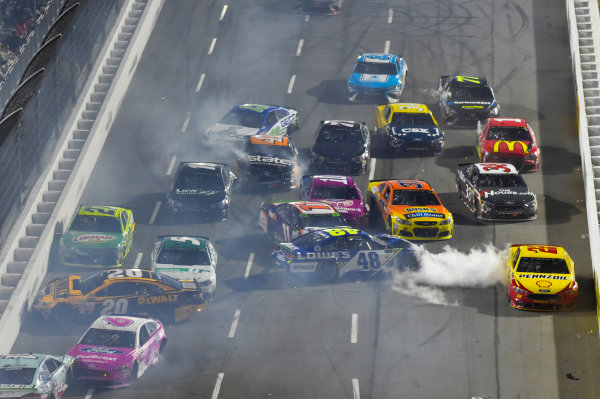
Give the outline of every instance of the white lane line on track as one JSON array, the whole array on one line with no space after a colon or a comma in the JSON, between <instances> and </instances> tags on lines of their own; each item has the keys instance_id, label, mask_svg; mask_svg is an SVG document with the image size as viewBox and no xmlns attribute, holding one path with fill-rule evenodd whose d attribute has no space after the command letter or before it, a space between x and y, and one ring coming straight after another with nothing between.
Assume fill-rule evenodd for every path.
<instances>
[{"instance_id":1,"label":"white lane line on track","mask_svg":"<svg viewBox=\"0 0 600 399\"><path fill-rule=\"evenodd\" d=\"M94 388L89 388L85 396L85 399L91 399L94 392Z\"/></svg>"},{"instance_id":2,"label":"white lane line on track","mask_svg":"<svg viewBox=\"0 0 600 399\"><path fill-rule=\"evenodd\" d=\"M393 17L393 11L394 10L390 9L388 11L388 18L387 23L390 24L392 23Z\"/></svg>"},{"instance_id":3,"label":"white lane line on track","mask_svg":"<svg viewBox=\"0 0 600 399\"><path fill-rule=\"evenodd\" d=\"M287 93L290 94L292 93L293 88L296 76L297 75L292 75L288 88Z\"/></svg>"},{"instance_id":4,"label":"white lane line on track","mask_svg":"<svg viewBox=\"0 0 600 399\"><path fill-rule=\"evenodd\" d=\"M301 54L302 48L304 43L304 39L300 39L299 42L296 53L296 56L300 56Z\"/></svg>"},{"instance_id":5,"label":"white lane line on track","mask_svg":"<svg viewBox=\"0 0 600 399\"><path fill-rule=\"evenodd\" d=\"M220 374L219 372L217 379L214 390L213 389L212 399L217 399L219 394L222 382L224 375L225 374L221 372Z\"/></svg>"},{"instance_id":6,"label":"white lane line on track","mask_svg":"<svg viewBox=\"0 0 600 399\"><path fill-rule=\"evenodd\" d=\"M385 46L384 53L386 53L386 55L389 51L390 46L390 42L388 39L385 43Z\"/></svg>"},{"instance_id":7,"label":"white lane line on track","mask_svg":"<svg viewBox=\"0 0 600 399\"><path fill-rule=\"evenodd\" d=\"M176 156L173 156L169 165L168 169L166 173L166 175L171 175L174 169L175 164L177 159Z\"/></svg>"},{"instance_id":8,"label":"white lane line on track","mask_svg":"<svg viewBox=\"0 0 600 399\"><path fill-rule=\"evenodd\" d=\"M371 158L370 161L369 179L369 180L373 180L375 171L376 163L376 158Z\"/></svg>"},{"instance_id":9,"label":"white lane line on track","mask_svg":"<svg viewBox=\"0 0 600 399\"><path fill-rule=\"evenodd\" d=\"M218 38L213 38L208 52L208 55L211 55L213 52L217 39Z\"/></svg>"},{"instance_id":10,"label":"white lane line on track","mask_svg":"<svg viewBox=\"0 0 600 399\"><path fill-rule=\"evenodd\" d=\"M238 324L241 311L240 309L236 309L234 315L230 329L228 336L230 338L234 338L237 327Z\"/></svg>"},{"instance_id":11,"label":"white lane line on track","mask_svg":"<svg viewBox=\"0 0 600 399\"><path fill-rule=\"evenodd\" d=\"M353 393L353 398L356 399L360 399L360 392L359 383L358 379L354 378L356 379L352 379Z\"/></svg>"},{"instance_id":12,"label":"white lane line on track","mask_svg":"<svg viewBox=\"0 0 600 399\"><path fill-rule=\"evenodd\" d=\"M157 216L161 205L161 201L157 201L157 202L154 209L150 219L149 224L153 224Z\"/></svg>"},{"instance_id":13,"label":"white lane line on track","mask_svg":"<svg viewBox=\"0 0 600 399\"><path fill-rule=\"evenodd\" d=\"M195 89L196 94L197 93L199 92L201 88L205 78L205 74L202 74Z\"/></svg>"},{"instance_id":14,"label":"white lane line on track","mask_svg":"<svg viewBox=\"0 0 600 399\"><path fill-rule=\"evenodd\" d=\"M136 256L136 258L133 267L135 269L139 268L143 255L142 251L141 253L140 251Z\"/></svg>"},{"instance_id":15,"label":"white lane line on track","mask_svg":"<svg viewBox=\"0 0 600 399\"><path fill-rule=\"evenodd\" d=\"M251 268L253 263L254 253L250 253L245 271L244 275L244 279L247 279L249 276Z\"/></svg>"},{"instance_id":16,"label":"white lane line on track","mask_svg":"<svg viewBox=\"0 0 600 399\"><path fill-rule=\"evenodd\" d=\"M186 132L189 125L189 124L191 117L191 112L187 112L186 115L186 116L181 128L181 132L184 133Z\"/></svg>"},{"instance_id":17,"label":"white lane line on track","mask_svg":"<svg viewBox=\"0 0 600 399\"><path fill-rule=\"evenodd\" d=\"M222 12L220 16L219 21L222 21L224 18L228 8L228 5L224 5L222 11Z\"/></svg>"},{"instance_id":18,"label":"white lane line on track","mask_svg":"<svg viewBox=\"0 0 600 399\"><path fill-rule=\"evenodd\" d=\"M310 20L310 16L309 15L305 15L305 22L309 22Z\"/></svg>"},{"instance_id":19,"label":"white lane line on track","mask_svg":"<svg viewBox=\"0 0 600 399\"><path fill-rule=\"evenodd\" d=\"M351 324L351 343L357 343L358 337L358 316L355 312L353 315L352 313Z\"/></svg>"}]
</instances>

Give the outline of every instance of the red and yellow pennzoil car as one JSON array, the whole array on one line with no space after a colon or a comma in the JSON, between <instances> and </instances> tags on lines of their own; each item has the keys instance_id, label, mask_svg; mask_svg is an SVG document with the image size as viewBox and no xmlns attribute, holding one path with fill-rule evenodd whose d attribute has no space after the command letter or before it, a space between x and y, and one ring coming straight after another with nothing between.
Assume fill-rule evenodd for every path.
<instances>
[{"instance_id":1,"label":"red and yellow pennzoil car","mask_svg":"<svg viewBox=\"0 0 600 399\"><path fill-rule=\"evenodd\" d=\"M578 285L575 279L574 263L563 247L540 244L518 244L511 246L507 266L509 303L511 307L521 309L544 310L555 310L572 307L575 303L578 293Z\"/></svg>"},{"instance_id":2,"label":"red and yellow pennzoil car","mask_svg":"<svg viewBox=\"0 0 600 399\"><path fill-rule=\"evenodd\" d=\"M409 240L435 240L450 239L453 234L453 216L442 204L438 196L427 182L415 180L386 180L384 181L370 181L368 188L368 202L372 212L376 213L384 222L387 230L390 234Z\"/></svg>"}]
</instances>

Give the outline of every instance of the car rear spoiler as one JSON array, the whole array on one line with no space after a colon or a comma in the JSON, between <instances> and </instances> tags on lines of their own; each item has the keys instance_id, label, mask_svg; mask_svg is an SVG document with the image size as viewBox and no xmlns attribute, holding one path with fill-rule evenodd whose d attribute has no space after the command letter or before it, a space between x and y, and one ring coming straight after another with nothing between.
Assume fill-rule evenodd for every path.
<instances>
[{"instance_id":1,"label":"car rear spoiler","mask_svg":"<svg viewBox=\"0 0 600 399\"><path fill-rule=\"evenodd\" d=\"M159 235L158 238L161 239L171 237L191 238L197 238L201 239L210 240L210 238L205 236L188 235L178 234L169 234L167 235Z\"/></svg>"}]
</instances>

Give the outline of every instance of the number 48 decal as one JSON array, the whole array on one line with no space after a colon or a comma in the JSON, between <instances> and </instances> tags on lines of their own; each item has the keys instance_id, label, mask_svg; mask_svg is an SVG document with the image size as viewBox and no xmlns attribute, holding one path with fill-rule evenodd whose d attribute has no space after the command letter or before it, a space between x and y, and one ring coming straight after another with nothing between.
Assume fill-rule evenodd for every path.
<instances>
[{"instance_id":1,"label":"number 48 decal","mask_svg":"<svg viewBox=\"0 0 600 399\"><path fill-rule=\"evenodd\" d=\"M378 253L376 252L370 252L366 253L364 252L360 252L357 260L357 264L365 270L372 269L379 269L381 266Z\"/></svg>"}]
</instances>

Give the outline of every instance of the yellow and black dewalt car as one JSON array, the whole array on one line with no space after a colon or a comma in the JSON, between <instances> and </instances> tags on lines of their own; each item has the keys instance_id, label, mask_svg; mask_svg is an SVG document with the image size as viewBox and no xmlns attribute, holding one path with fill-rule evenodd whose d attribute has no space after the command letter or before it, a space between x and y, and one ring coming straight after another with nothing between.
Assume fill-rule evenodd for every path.
<instances>
[{"instance_id":1,"label":"yellow and black dewalt car","mask_svg":"<svg viewBox=\"0 0 600 399\"><path fill-rule=\"evenodd\" d=\"M102 314L123 314L155 317L166 323L182 321L207 306L202 298L200 288L195 281L180 281L159 273L140 269L111 269L84 279L79 276L70 276L53 280L38 294L32 306L32 311L41 314L45 319L63 323L71 322L77 319L93 319Z\"/></svg>"}]
</instances>

